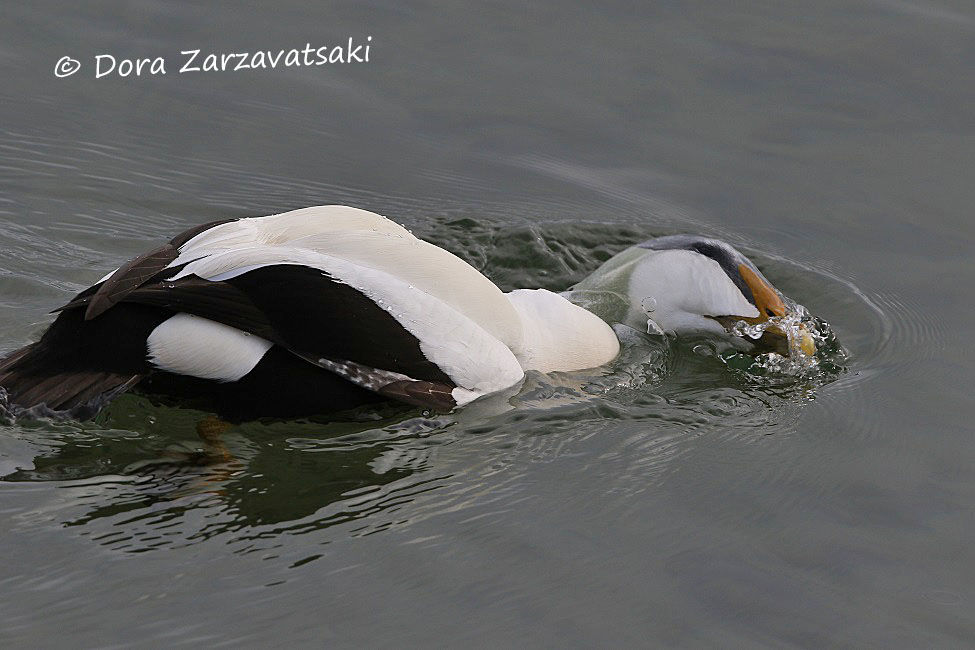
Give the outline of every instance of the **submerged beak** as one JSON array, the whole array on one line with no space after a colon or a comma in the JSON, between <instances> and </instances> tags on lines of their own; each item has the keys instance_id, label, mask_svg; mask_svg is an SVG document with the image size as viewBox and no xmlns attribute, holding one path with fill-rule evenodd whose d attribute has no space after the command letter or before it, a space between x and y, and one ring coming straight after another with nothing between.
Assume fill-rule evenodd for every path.
<instances>
[{"instance_id":1,"label":"submerged beak","mask_svg":"<svg viewBox=\"0 0 975 650\"><path fill-rule=\"evenodd\" d=\"M789 333L777 325L771 325L766 329L764 334L760 341L764 341L766 335L776 338L774 342L768 342L778 352L784 356L789 356L789 350L790 344ZM807 356L814 356L816 351L815 342L812 336L803 324L799 324L793 334L801 352Z\"/></svg>"},{"instance_id":2,"label":"submerged beak","mask_svg":"<svg viewBox=\"0 0 975 650\"><path fill-rule=\"evenodd\" d=\"M786 317L787 307L780 294L767 281L745 264L741 264L738 269L741 276L751 291L759 313L758 317L738 318L752 325L766 322L775 317ZM757 343L766 345L784 356L788 356L793 340L804 355L813 356L816 350L814 339L803 324L795 325L791 333L778 322L768 326L763 332Z\"/></svg>"}]
</instances>

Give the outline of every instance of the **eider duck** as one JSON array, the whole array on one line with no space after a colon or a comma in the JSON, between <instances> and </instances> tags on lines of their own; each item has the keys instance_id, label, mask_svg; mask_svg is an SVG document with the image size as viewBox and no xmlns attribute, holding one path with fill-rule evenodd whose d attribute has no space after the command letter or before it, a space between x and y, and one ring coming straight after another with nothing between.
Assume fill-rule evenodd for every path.
<instances>
[{"instance_id":1,"label":"eider duck","mask_svg":"<svg viewBox=\"0 0 975 650\"><path fill-rule=\"evenodd\" d=\"M321 415L385 399L443 412L519 383L527 371L572 371L601 366L616 358L621 346L609 323L561 295L541 289L504 292L464 261L377 214L346 206L316 206L269 216L222 220L195 227L116 269L66 303L40 340L14 352L0 362L0 383L9 406L83 419L92 417L113 398L130 389L199 406L230 420ZM609 322L641 323L640 301L650 296L657 300L653 318L664 331L709 330L726 334L729 319L767 319L785 309L778 293L745 258L724 243L679 237L655 239L615 256L575 291L618 291L634 304Z\"/></svg>"}]
</instances>

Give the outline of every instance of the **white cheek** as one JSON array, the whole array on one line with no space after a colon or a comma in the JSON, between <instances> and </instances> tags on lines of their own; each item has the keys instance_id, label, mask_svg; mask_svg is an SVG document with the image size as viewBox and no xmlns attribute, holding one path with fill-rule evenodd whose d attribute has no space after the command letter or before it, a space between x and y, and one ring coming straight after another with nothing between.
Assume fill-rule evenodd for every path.
<instances>
[{"instance_id":1,"label":"white cheek","mask_svg":"<svg viewBox=\"0 0 975 650\"><path fill-rule=\"evenodd\" d=\"M631 276L628 290L631 307L636 313L651 318L663 331L725 333L724 328L708 316L758 316L757 309L748 302L717 262L699 254L683 250L650 251L641 261Z\"/></svg>"}]
</instances>

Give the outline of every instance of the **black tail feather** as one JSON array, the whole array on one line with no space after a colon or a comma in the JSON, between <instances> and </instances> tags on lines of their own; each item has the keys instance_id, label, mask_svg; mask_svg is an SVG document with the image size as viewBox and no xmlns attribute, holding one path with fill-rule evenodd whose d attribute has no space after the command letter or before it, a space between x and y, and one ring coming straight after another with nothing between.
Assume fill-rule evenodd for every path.
<instances>
[{"instance_id":1,"label":"black tail feather","mask_svg":"<svg viewBox=\"0 0 975 650\"><path fill-rule=\"evenodd\" d=\"M15 351L0 361L0 386L5 392L6 409L13 413L26 411L44 415L56 413L79 419L90 418L111 399L134 385L151 370L146 362L145 341L152 329L172 313L161 310L137 305L120 305L92 321L85 321L83 309L72 309L62 312L39 341Z\"/></svg>"},{"instance_id":2,"label":"black tail feather","mask_svg":"<svg viewBox=\"0 0 975 650\"><path fill-rule=\"evenodd\" d=\"M138 383L142 374L123 374L102 370L71 369L62 367L55 357L36 343L18 350L0 362L0 385L4 392L5 410L13 414L28 412L44 415L61 414L72 418L85 419L91 417L112 398Z\"/></svg>"}]
</instances>

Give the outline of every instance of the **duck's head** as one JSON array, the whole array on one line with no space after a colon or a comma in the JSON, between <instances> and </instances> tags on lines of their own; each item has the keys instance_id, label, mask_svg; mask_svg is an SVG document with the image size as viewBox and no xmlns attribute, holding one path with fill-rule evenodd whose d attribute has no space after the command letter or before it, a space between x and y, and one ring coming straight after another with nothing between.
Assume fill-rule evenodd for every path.
<instances>
[{"instance_id":1,"label":"duck's head","mask_svg":"<svg viewBox=\"0 0 975 650\"><path fill-rule=\"evenodd\" d=\"M624 298L628 306L625 318L617 318L628 325L679 334L715 334L733 339L739 347L751 344L789 355L788 328L776 324L787 319L798 321L798 306L774 287L751 261L731 245L719 240L695 235L674 235L652 239L624 251L608 261L591 276L575 287L577 291L609 291ZM794 342L806 355L815 353L813 338L800 326L793 330ZM772 321L756 340L744 339L738 334L742 320L749 325L767 324Z\"/></svg>"}]
</instances>

